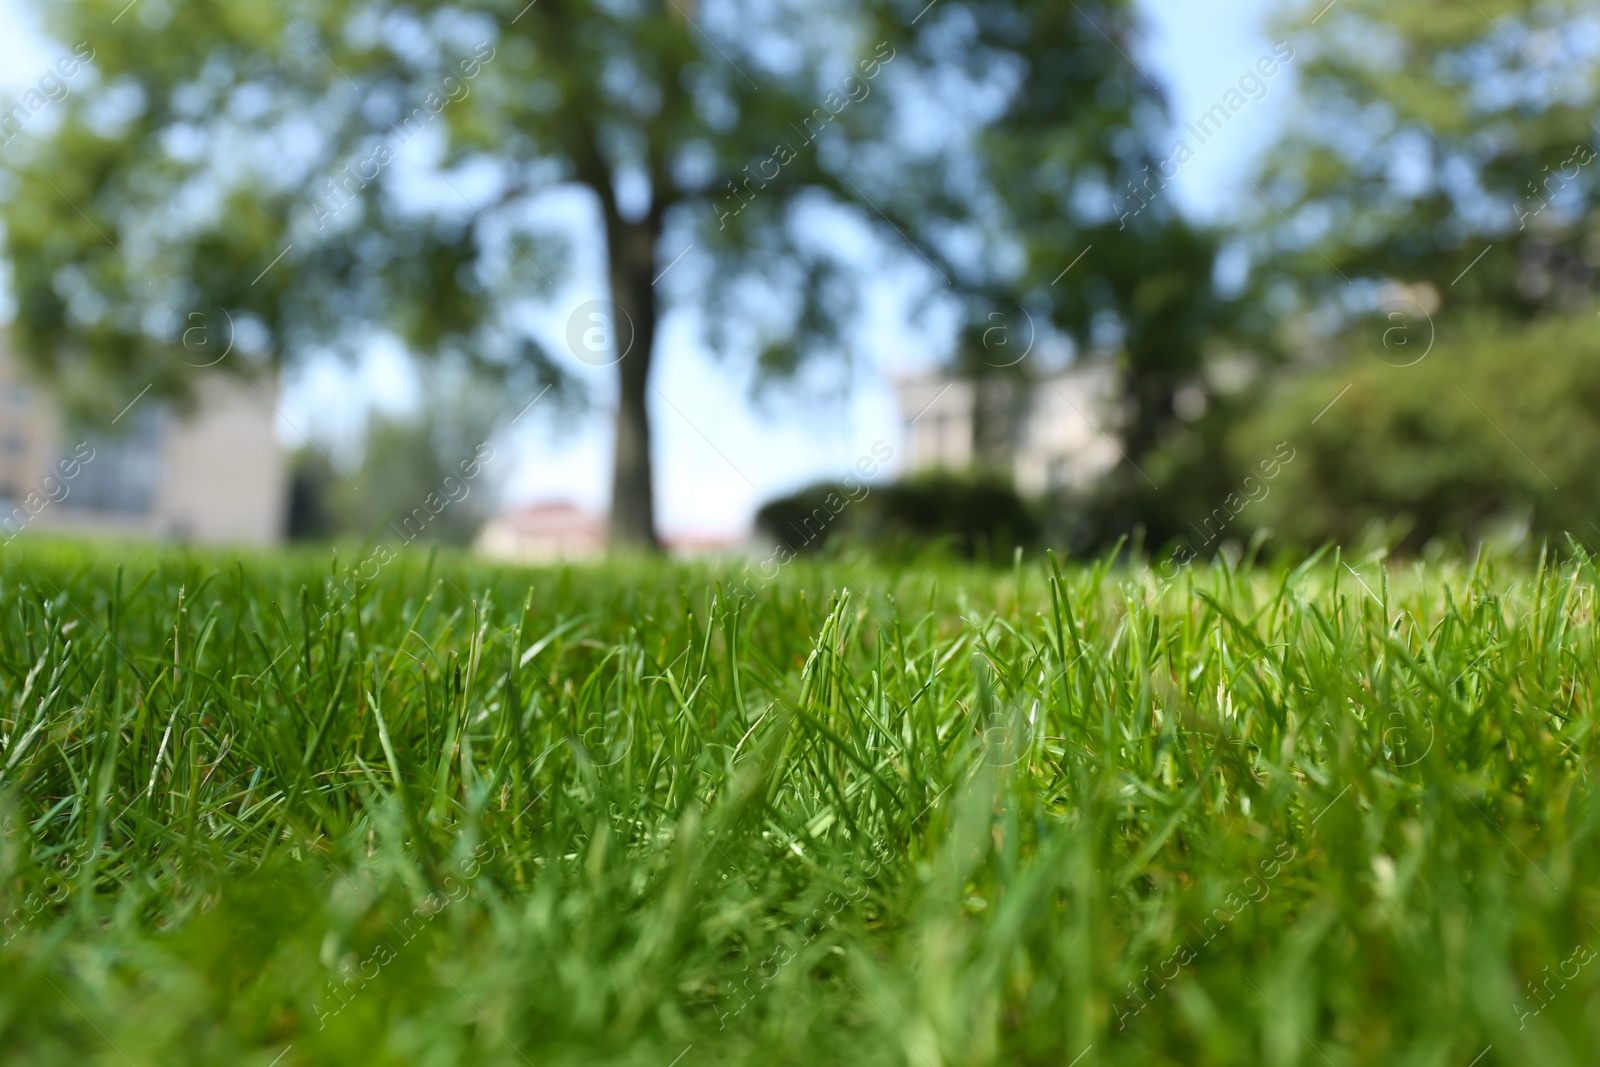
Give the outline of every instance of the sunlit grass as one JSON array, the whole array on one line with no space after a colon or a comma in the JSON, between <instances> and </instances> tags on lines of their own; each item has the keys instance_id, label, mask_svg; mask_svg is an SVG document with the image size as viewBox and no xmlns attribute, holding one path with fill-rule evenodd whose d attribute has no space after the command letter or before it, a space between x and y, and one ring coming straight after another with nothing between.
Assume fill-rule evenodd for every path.
<instances>
[{"instance_id":1,"label":"sunlit grass","mask_svg":"<svg viewBox=\"0 0 1600 1067\"><path fill-rule=\"evenodd\" d=\"M1168 584L1149 569L1036 562L1001 571L794 564L749 600L734 573L642 563L534 572L417 556L392 561L352 601L327 557L203 555L26 544L0 561L0 1061L35 1064L582 1064L869 1063L1440 1064L1592 1064L1600 1044L1597 816L1593 785L1596 571L1585 561L1488 560L1418 564L1321 558L1303 567L1185 568Z\"/></svg>"}]
</instances>

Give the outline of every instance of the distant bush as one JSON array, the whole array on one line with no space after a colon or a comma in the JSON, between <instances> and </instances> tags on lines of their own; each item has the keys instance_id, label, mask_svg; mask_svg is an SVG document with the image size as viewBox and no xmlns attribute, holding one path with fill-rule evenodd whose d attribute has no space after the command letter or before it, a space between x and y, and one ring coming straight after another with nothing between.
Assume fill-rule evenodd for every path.
<instances>
[{"instance_id":1,"label":"distant bush","mask_svg":"<svg viewBox=\"0 0 1600 1067\"><path fill-rule=\"evenodd\" d=\"M1040 522L1035 506L1020 496L1009 482L986 476L933 472L897 482L875 493L874 506L866 512L867 520L876 524L868 536L881 543L906 542L935 543L968 558L1010 554L1012 547L1032 545L1040 534Z\"/></svg>"},{"instance_id":2,"label":"distant bush","mask_svg":"<svg viewBox=\"0 0 1600 1067\"><path fill-rule=\"evenodd\" d=\"M1269 529L1292 544L1307 547L1331 539L1348 545L1379 523L1388 526L1387 539L1398 548L1416 549L1433 539L1459 539L1471 545L1487 537L1528 531L1539 537L1569 531L1592 545L1600 540L1600 336L1593 316L1515 324L1477 317L1450 329L1441 324L1427 357L1412 366L1391 366L1369 356L1355 358L1334 370L1300 379L1235 430L1229 445L1234 458L1245 466L1287 439L1298 453L1266 497L1240 515L1242 526Z\"/></svg>"},{"instance_id":3,"label":"distant bush","mask_svg":"<svg viewBox=\"0 0 1600 1067\"><path fill-rule=\"evenodd\" d=\"M821 482L805 488L793 494L772 500L761 507L756 513L755 524L757 531L798 554L817 551L839 532L844 524L844 516L849 507L871 493L870 487L858 484L852 490L837 482Z\"/></svg>"},{"instance_id":4,"label":"distant bush","mask_svg":"<svg viewBox=\"0 0 1600 1067\"><path fill-rule=\"evenodd\" d=\"M840 542L868 546L880 554L915 555L931 549L969 558L1007 557L1013 547L1035 545L1042 529L1037 507L1020 496L1008 482L984 475L930 471L883 487L854 486L854 493L839 483L819 483L764 505L756 514L757 529L798 554L817 551L827 544Z\"/></svg>"}]
</instances>

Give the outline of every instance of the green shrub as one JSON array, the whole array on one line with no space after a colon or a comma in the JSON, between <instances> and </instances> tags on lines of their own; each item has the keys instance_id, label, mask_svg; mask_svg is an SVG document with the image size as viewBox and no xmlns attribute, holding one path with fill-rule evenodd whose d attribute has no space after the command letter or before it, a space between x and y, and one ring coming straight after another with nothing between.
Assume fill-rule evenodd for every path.
<instances>
[{"instance_id":1,"label":"green shrub","mask_svg":"<svg viewBox=\"0 0 1600 1067\"><path fill-rule=\"evenodd\" d=\"M755 525L758 532L798 554L818 551L841 529L845 513L852 504L862 499L868 487L856 486L853 492L838 482L819 482L790 495L769 501L756 512Z\"/></svg>"},{"instance_id":2,"label":"green shrub","mask_svg":"<svg viewBox=\"0 0 1600 1067\"><path fill-rule=\"evenodd\" d=\"M1300 378L1237 429L1229 444L1235 460L1247 466L1287 440L1298 453L1266 497L1239 516L1242 525L1271 532L1304 548L1330 539L1347 543L1382 523L1396 546L1415 550L1433 539L1461 539L1469 544L1506 532L1543 536L1568 531L1594 542L1600 502L1600 344L1593 317L1582 315L1511 324L1481 317L1442 323L1425 358L1411 366L1390 366L1370 356L1356 357L1330 371Z\"/></svg>"},{"instance_id":3,"label":"green shrub","mask_svg":"<svg viewBox=\"0 0 1600 1067\"><path fill-rule=\"evenodd\" d=\"M1035 545L1042 529L1037 507L1019 494L1008 482L988 475L942 472L923 473L877 489L858 484L853 491L840 483L822 482L764 505L756 514L757 529L797 554L815 551L835 540L870 546L881 555L914 556L930 550L947 552L962 558L1008 558L1013 547Z\"/></svg>"}]
</instances>

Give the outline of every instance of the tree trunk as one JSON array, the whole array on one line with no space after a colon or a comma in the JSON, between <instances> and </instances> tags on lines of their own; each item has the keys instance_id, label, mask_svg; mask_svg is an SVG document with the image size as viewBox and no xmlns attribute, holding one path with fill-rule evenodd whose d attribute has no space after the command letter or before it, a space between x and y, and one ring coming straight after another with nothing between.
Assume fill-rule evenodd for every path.
<instances>
[{"instance_id":1,"label":"tree trunk","mask_svg":"<svg viewBox=\"0 0 1600 1067\"><path fill-rule=\"evenodd\" d=\"M615 312L613 330L619 382L609 540L613 548L652 551L660 549L654 523L654 502L648 391L656 322L656 308L653 284L656 246L661 230L657 211L636 223L622 221L613 210L606 211L610 285Z\"/></svg>"}]
</instances>

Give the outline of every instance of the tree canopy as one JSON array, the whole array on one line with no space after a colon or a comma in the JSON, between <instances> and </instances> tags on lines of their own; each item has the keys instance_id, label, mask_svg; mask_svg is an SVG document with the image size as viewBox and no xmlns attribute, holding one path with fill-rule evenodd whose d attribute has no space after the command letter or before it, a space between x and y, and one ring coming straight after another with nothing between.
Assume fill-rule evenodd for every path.
<instances>
[{"instance_id":1,"label":"tree canopy","mask_svg":"<svg viewBox=\"0 0 1600 1067\"><path fill-rule=\"evenodd\" d=\"M819 234L849 226L875 235L874 255L923 266L929 299L954 299L976 331L1005 316L1128 355L1132 452L1152 441L1217 306L1209 283L1214 244L1161 203L1129 224L1118 218L1119 190L1144 177L1164 110L1159 92L1126 57L1133 12L1123 0L897 3L569 0L485 4L210 0L75 0L43 9L49 31L87 63L44 123L6 148L5 252L13 265L19 347L79 402L108 404L150 383L159 395L183 396L193 383L194 358L173 358L194 315L228 331L240 354L223 365L244 371L362 347L379 330L400 337L418 357L459 356L505 378L517 398L562 380L563 360L529 319L539 309L567 316L566 344L579 359L618 368L612 536L624 544L654 543L650 450L651 358L663 314L693 307L714 350L753 360L766 379L792 375L808 358L845 352L865 264ZM604 247L610 299L571 291L575 253L596 242ZM584 193L599 225L573 214L573 190ZM669 271L689 247L700 267Z\"/></svg>"},{"instance_id":2,"label":"tree canopy","mask_svg":"<svg viewBox=\"0 0 1600 1067\"><path fill-rule=\"evenodd\" d=\"M1281 313L1292 307L1293 292L1313 302L1330 294L1353 310L1363 297L1347 293L1353 283L1392 281L1425 286L1456 305L1490 306L1517 317L1588 301L1600 259L1600 246L1591 235L1600 203L1600 174L1594 146L1600 109L1600 12L1578 0L1554 0L1534 6L1507 0L1442 5L1424 0L1346 0L1319 17L1316 4L1302 7L1303 48L1300 119L1286 130L1259 182L1265 202L1259 208L1269 234L1260 278L1266 307Z\"/></svg>"}]
</instances>

